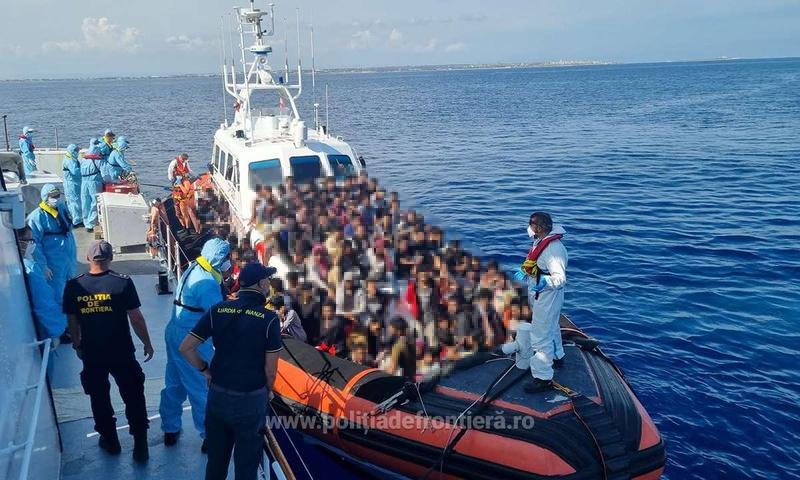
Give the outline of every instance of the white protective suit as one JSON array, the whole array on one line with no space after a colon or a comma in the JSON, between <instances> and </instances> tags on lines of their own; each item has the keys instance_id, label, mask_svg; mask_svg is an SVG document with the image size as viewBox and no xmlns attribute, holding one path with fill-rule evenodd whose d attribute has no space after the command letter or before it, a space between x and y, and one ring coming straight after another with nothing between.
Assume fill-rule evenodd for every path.
<instances>
[{"instance_id":1,"label":"white protective suit","mask_svg":"<svg viewBox=\"0 0 800 480\"><path fill-rule=\"evenodd\" d=\"M554 371L552 364L554 358L560 359L564 356L559 323L560 315L564 300L564 288L567 280L566 273L568 258L567 252L561 240L554 240L541 253L536 262L542 274L542 278L546 278L547 286L536 296L535 290L536 278L528 277L528 288L529 302L532 311L531 346L534 352L529 363L533 377L544 380L552 380ZM554 225L550 235L560 234L564 236L565 230L559 225ZM541 240L536 239L534 246Z\"/></svg>"}]
</instances>

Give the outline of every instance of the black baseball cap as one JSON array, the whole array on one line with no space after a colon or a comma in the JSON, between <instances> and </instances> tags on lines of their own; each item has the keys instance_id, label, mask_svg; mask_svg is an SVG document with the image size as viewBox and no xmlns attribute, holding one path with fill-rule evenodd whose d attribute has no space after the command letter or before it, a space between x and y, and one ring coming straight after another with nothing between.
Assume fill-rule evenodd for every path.
<instances>
[{"instance_id":1,"label":"black baseball cap","mask_svg":"<svg viewBox=\"0 0 800 480\"><path fill-rule=\"evenodd\" d=\"M248 287L256 284L262 280L270 277L278 271L273 267L266 267L262 264L257 262L249 263L242 268L239 274L238 280L241 287Z\"/></svg>"},{"instance_id":2,"label":"black baseball cap","mask_svg":"<svg viewBox=\"0 0 800 480\"><path fill-rule=\"evenodd\" d=\"M104 240L99 240L92 243L89 248L87 254L87 258L91 261L108 261L113 259L113 249L111 244Z\"/></svg>"}]
</instances>

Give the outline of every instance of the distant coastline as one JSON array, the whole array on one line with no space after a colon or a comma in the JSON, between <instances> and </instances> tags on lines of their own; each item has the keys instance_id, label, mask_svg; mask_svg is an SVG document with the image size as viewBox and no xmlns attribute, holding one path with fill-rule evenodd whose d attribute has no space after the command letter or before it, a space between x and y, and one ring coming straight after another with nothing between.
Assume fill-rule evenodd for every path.
<instances>
[{"instance_id":1,"label":"distant coastline","mask_svg":"<svg viewBox=\"0 0 800 480\"><path fill-rule=\"evenodd\" d=\"M617 65L637 65L687 63L699 63L737 61L791 60L799 57L786 57L752 58L720 56L713 58L686 60L670 60L646 62L620 62L604 60L564 60L532 62L486 63L473 63L430 65L385 66L318 68L317 74L355 74L388 73L432 72L445 71L484 70L547 68L587 67ZM0 79L1 82L54 81L77 80L103 80L176 78L211 77L221 76L219 73L197 73L189 74L140 75L118 76L76 77L71 76L44 78L31 78L27 79L17 78ZM304 74L310 74L311 69L304 69Z\"/></svg>"},{"instance_id":2,"label":"distant coastline","mask_svg":"<svg viewBox=\"0 0 800 480\"><path fill-rule=\"evenodd\" d=\"M559 60L555 61L533 62L501 63L474 63L431 65L403 66L368 67L338 68L320 69L319 72L330 73L375 73L408 72L441 71L462 70L501 69L514 69L558 67L613 65L619 63L615 62L600 60Z\"/></svg>"}]
</instances>

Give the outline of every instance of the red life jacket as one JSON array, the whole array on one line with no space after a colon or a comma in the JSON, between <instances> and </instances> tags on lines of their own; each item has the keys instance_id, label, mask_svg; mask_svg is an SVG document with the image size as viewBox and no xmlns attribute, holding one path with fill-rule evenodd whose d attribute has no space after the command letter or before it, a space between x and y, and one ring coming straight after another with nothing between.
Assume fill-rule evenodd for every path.
<instances>
[{"instance_id":1,"label":"red life jacket","mask_svg":"<svg viewBox=\"0 0 800 480\"><path fill-rule=\"evenodd\" d=\"M23 139L27 140L30 145L30 150L31 152L35 151L35 146L32 141L28 139L27 135L23 134L21 134L19 139Z\"/></svg>"},{"instance_id":2,"label":"red life jacket","mask_svg":"<svg viewBox=\"0 0 800 480\"><path fill-rule=\"evenodd\" d=\"M546 237L540 241L533 247L531 249L521 267L522 270L529 275L538 278L541 272L537 264L537 259L548 245L554 241L559 240L564 236L561 234L555 234Z\"/></svg>"},{"instance_id":3,"label":"red life jacket","mask_svg":"<svg viewBox=\"0 0 800 480\"><path fill-rule=\"evenodd\" d=\"M532 247L527 256L526 259L531 260L537 260L540 255L545 248L551 243L556 240L560 240L563 236L562 234L555 234L546 237L539 242L536 246Z\"/></svg>"},{"instance_id":4,"label":"red life jacket","mask_svg":"<svg viewBox=\"0 0 800 480\"><path fill-rule=\"evenodd\" d=\"M188 162L183 161L180 156L175 157L177 162L174 171L174 176L184 176L189 174Z\"/></svg>"}]
</instances>

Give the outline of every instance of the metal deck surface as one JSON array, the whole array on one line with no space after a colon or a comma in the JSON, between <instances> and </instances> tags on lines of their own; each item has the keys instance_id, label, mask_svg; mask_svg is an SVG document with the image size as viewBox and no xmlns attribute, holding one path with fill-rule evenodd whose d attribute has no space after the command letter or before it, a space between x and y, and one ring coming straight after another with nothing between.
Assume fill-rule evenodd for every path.
<instances>
[{"instance_id":1,"label":"metal deck surface","mask_svg":"<svg viewBox=\"0 0 800 480\"><path fill-rule=\"evenodd\" d=\"M51 385L63 443L62 466L62 480L74 480L113 479L117 480L138 479L188 479L203 478L207 459L200 451L201 440L193 425L188 402L184 405L183 431L177 446L167 447L163 446L158 407L165 369L166 353L164 342L164 329L169 319L172 303L172 295L158 295L156 289L158 264L143 253L116 254L112 267L114 271L132 276L138 292L155 352L154 359L142 365L145 375L145 393L148 411L151 421L149 433L150 461L142 465L133 462L132 455L133 438L127 434L127 422L124 415L124 405L112 380L112 401L116 413L122 451L121 455L111 456L97 447L98 435L94 432L89 399L82 390L79 377L82 365L70 345L61 345L52 359ZM74 231L78 250L79 272L85 272L87 268L85 254L89 245L95 238L80 227ZM133 335L138 359L142 359L141 342Z\"/></svg>"}]
</instances>

